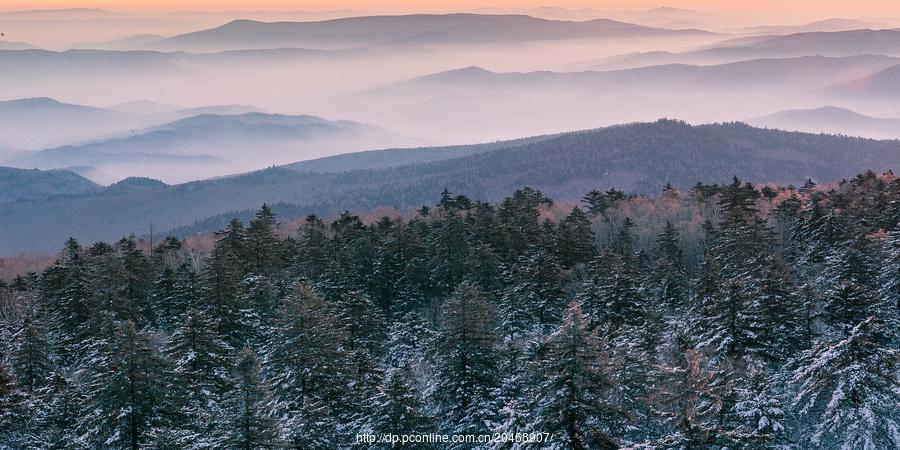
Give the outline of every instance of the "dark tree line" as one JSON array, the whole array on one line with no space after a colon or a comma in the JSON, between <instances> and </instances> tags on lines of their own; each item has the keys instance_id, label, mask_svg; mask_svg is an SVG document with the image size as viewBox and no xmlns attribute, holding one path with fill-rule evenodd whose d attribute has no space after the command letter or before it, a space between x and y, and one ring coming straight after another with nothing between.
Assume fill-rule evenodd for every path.
<instances>
[{"instance_id":1,"label":"dark tree line","mask_svg":"<svg viewBox=\"0 0 900 450\"><path fill-rule=\"evenodd\" d=\"M536 189L524 188L495 205L444 192L438 204L407 220L384 218L368 225L348 212L330 223L309 215L296 235L283 236L271 210L265 205L246 226L236 219L216 235L214 247L200 264L194 263L181 241L169 237L148 252L133 238L85 247L69 239L53 267L0 285L0 448L325 449L354 447L356 433L552 433L552 443L496 442L479 448L528 449L900 448L900 179L867 173L833 187L758 187L736 179L728 185L702 185L684 193L669 187L657 198L635 198L614 190L586 194L584 209L577 206L557 221L547 218L552 201ZM621 216L640 203L709 212L687 221L703 223L694 228L656 212L656 228Z\"/></svg>"}]
</instances>

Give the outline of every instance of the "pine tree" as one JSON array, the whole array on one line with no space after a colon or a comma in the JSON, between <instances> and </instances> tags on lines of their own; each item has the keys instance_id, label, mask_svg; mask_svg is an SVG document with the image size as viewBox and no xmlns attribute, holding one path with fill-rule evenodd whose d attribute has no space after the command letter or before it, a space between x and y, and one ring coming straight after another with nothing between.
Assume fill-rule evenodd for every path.
<instances>
[{"instance_id":1,"label":"pine tree","mask_svg":"<svg viewBox=\"0 0 900 450\"><path fill-rule=\"evenodd\" d=\"M343 346L347 341L346 332L322 298L311 286L300 283L294 286L292 293L285 299L278 315L279 319L268 360L274 374L272 381L278 396L280 410L286 415L296 417L299 411L309 402L317 402L337 414L341 414L340 401L355 394L346 390L352 379L352 354Z\"/></svg>"},{"instance_id":2,"label":"pine tree","mask_svg":"<svg viewBox=\"0 0 900 450\"><path fill-rule=\"evenodd\" d=\"M802 440L800 445L812 448L837 448L880 449L900 447L900 393L897 388L900 377L900 351L885 346L886 340L884 325L875 317L870 317L851 329L845 337L835 342L824 342L803 354L800 367L793 372L793 380L797 387L793 403L802 419Z\"/></svg>"},{"instance_id":3,"label":"pine tree","mask_svg":"<svg viewBox=\"0 0 900 450\"><path fill-rule=\"evenodd\" d=\"M224 412L221 422L221 428L218 434L220 448L248 450L281 448L277 438L276 424L272 416L273 400L270 388L260 375L260 366L257 355L251 349L245 348L238 353L234 361L234 367L230 383L232 387L224 396Z\"/></svg>"},{"instance_id":4,"label":"pine tree","mask_svg":"<svg viewBox=\"0 0 900 450\"><path fill-rule=\"evenodd\" d=\"M170 410L165 412L169 415L174 416L175 428L182 431L176 442L193 442L195 446L209 435L212 430L217 409L224 393L230 388L230 379L231 355L235 352L218 334L214 323L203 311L193 308L185 312L182 325L173 332L163 350L163 354L172 364L170 382L166 396Z\"/></svg>"},{"instance_id":5,"label":"pine tree","mask_svg":"<svg viewBox=\"0 0 900 450\"><path fill-rule=\"evenodd\" d=\"M44 386L48 382L55 368L53 360L53 348L49 340L48 331L41 317L37 316L31 316L24 319L20 328L14 336L14 347L11 360L15 370L17 383L20 387L30 394Z\"/></svg>"},{"instance_id":6,"label":"pine tree","mask_svg":"<svg viewBox=\"0 0 900 450\"><path fill-rule=\"evenodd\" d=\"M564 308L564 293L561 288L560 267L554 256L540 249L534 249L528 253L520 257L506 277L507 286L500 300L503 330L509 335L528 333L533 327L546 328L559 321Z\"/></svg>"},{"instance_id":7,"label":"pine tree","mask_svg":"<svg viewBox=\"0 0 900 450\"><path fill-rule=\"evenodd\" d=\"M595 253L595 247L593 234L589 217L580 208L575 207L560 225L556 246L558 257L563 267L570 268L580 263L584 263L590 261L593 257Z\"/></svg>"},{"instance_id":8,"label":"pine tree","mask_svg":"<svg viewBox=\"0 0 900 450\"><path fill-rule=\"evenodd\" d=\"M663 230L657 239L657 244L659 257L657 266L658 278L657 298L661 304L665 306L669 314L679 315L685 311L687 290L685 283L686 278L682 261L683 255L679 242L679 236L677 230L668 220Z\"/></svg>"},{"instance_id":9,"label":"pine tree","mask_svg":"<svg viewBox=\"0 0 900 450\"><path fill-rule=\"evenodd\" d=\"M719 394L716 389L712 374L708 371L702 353L690 347L684 337L676 337L669 350L669 355L660 368L660 380L657 385L658 391L655 396L658 415L669 425L663 436L646 447L654 449L694 449L709 448L714 441L717 433L716 420L720 406Z\"/></svg>"},{"instance_id":10,"label":"pine tree","mask_svg":"<svg viewBox=\"0 0 900 450\"><path fill-rule=\"evenodd\" d=\"M49 382L36 392L35 397L39 403L33 409L34 429L39 430L38 444L33 446L57 450L61 450L81 447L85 442L79 442L79 437L74 431L83 412L81 407L87 400L70 378L58 370L51 375Z\"/></svg>"},{"instance_id":11,"label":"pine tree","mask_svg":"<svg viewBox=\"0 0 900 450\"><path fill-rule=\"evenodd\" d=\"M572 303L567 311L560 328L548 337L548 352L535 369L540 372L542 381L534 410L534 420L533 429L551 433L554 437L548 448L561 449L580 449L617 448L618 444L604 431L609 429L613 417L612 406L607 403L605 394L612 386L596 332L588 332L588 322L577 303Z\"/></svg>"},{"instance_id":12,"label":"pine tree","mask_svg":"<svg viewBox=\"0 0 900 450\"><path fill-rule=\"evenodd\" d=\"M871 246L865 236L854 239L845 245L838 248L827 258L825 270L817 283L825 288L824 320L834 329L842 333L846 333L868 317L870 306L879 304L876 293L872 287L876 274L871 264Z\"/></svg>"},{"instance_id":13,"label":"pine tree","mask_svg":"<svg viewBox=\"0 0 900 450\"><path fill-rule=\"evenodd\" d=\"M502 228L507 237L510 247L514 254L521 255L531 246L537 243L540 237L540 207L544 205L551 205L552 201L536 189L527 187L514 192L512 196L503 200L498 211L498 216Z\"/></svg>"},{"instance_id":14,"label":"pine tree","mask_svg":"<svg viewBox=\"0 0 900 450\"><path fill-rule=\"evenodd\" d=\"M391 434L399 435L406 434L424 434L433 431L433 419L427 415L421 395L412 384L412 380L409 367L398 367L389 369L377 391L371 399L372 405L372 413L368 419L367 428L376 435ZM384 445L374 448L423 448L422 444L412 444Z\"/></svg>"},{"instance_id":15,"label":"pine tree","mask_svg":"<svg viewBox=\"0 0 900 450\"><path fill-rule=\"evenodd\" d=\"M436 400L443 420L442 429L455 433L487 433L491 428L486 423L492 420L490 394L498 383L496 352L498 339L492 320L495 312L477 285L465 281L456 290L444 306L443 314L444 320L435 340L435 350L436 364L434 377L428 393Z\"/></svg>"},{"instance_id":16,"label":"pine tree","mask_svg":"<svg viewBox=\"0 0 900 450\"><path fill-rule=\"evenodd\" d=\"M244 266L243 257L246 253L245 234L243 226L239 220L233 220L225 230L216 233L217 239L211 255L207 261L203 276L203 290L210 316L218 321L218 331L226 340L229 344L236 348L242 347L245 342L244 330L240 322L240 312L243 306L241 301L243 293Z\"/></svg>"},{"instance_id":17,"label":"pine tree","mask_svg":"<svg viewBox=\"0 0 900 450\"><path fill-rule=\"evenodd\" d=\"M323 221L315 215L311 215L306 217L301 228L301 236L299 241L297 258L293 263L296 270L309 279L313 280L317 280L321 274L325 271L329 263L330 245L326 227Z\"/></svg>"},{"instance_id":18,"label":"pine tree","mask_svg":"<svg viewBox=\"0 0 900 450\"><path fill-rule=\"evenodd\" d=\"M751 445L762 448L772 448L787 447L786 427L787 403L784 380L778 379L777 374L771 374L767 367L752 363L745 371L736 389L737 400L734 407L734 412L738 419L740 425L733 431L731 440L738 445Z\"/></svg>"},{"instance_id":19,"label":"pine tree","mask_svg":"<svg viewBox=\"0 0 900 450\"><path fill-rule=\"evenodd\" d=\"M264 204L249 225L246 232L246 250L249 257L249 268L251 272L258 274L269 274L281 265L278 248L279 240L277 234L277 223L275 214L268 205Z\"/></svg>"},{"instance_id":20,"label":"pine tree","mask_svg":"<svg viewBox=\"0 0 900 450\"><path fill-rule=\"evenodd\" d=\"M602 325L613 335L618 328L627 325L641 325L644 320L645 301L641 292L639 292L634 272L628 268L621 256L610 251L605 251L589 264L586 278L582 282L579 290L575 298L589 317L591 330Z\"/></svg>"},{"instance_id":21,"label":"pine tree","mask_svg":"<svg viewBox=\"0 0 900 450\"><path fill-rule=\"evenodd\" d=\"M86 397L90 402L79 426L82 432L92 444L137 449L145 445L148 439L148 433L154 426L159 417L160 400L163 396L165 364L156 352L146 335L138 331L132 322L110 322L105 326L108 330L106 334L95 339L91 346L91 355L83 369L91 372Z\"/></svg>"},{"instance_id":22,"label":"pine tree","mask_svg":"<svg viewBox=\"0 0 900 450\"><path fill-rule=\"evenodd\" d=\"M10 448L25 448L28 438L24 425L26 421L28 410L27 400L20 389L16 384L13 376L5 366L0 363L0 445L6 445Z\"/></svg>"}]
</instances>

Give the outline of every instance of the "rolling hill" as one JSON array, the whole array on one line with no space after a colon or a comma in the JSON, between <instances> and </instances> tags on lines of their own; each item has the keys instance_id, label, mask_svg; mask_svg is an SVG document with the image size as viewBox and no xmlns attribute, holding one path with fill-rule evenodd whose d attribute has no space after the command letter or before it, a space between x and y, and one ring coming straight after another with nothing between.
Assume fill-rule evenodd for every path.
<instances>
[{"instance_id":1,"label":"rolling hill","mask_svg":"<svg viewBox=\"0 0 900 450\"><path fill-rule=\"evenodd\" d=\"M541 19L522 15L461 14L416 14L412 15L358 17L312 22L262 22L247 20L238 20L216 28L180 35L157 42L152 48L163 50L207 51L229 49L254 49L292 47L333 49L385 44L446 44L536 41L599 38L626 38L701 35L709 34L696 30L668 30L603 19L578 22Z\"/></svg>"},{"instance_id":2,"label":"rolling hill","mask_svg":"<svg viewBox=\"0 0 900 450\"><path fill-rule=\"evenodd\" d=\"M586 70L609 70L626 69L666 64L685 64L710 65L736 62L754 59L775 58L793 58L805 56L816 56L839 57L867 55L880 55L900 57L900 30L876 30L862 29L856 30L829 32L810 32L781 35L777 34L730 39L698 50L677 53L664 51L638 52L584 62L580 65Z\"/></svg>"},{"instance_id":3,"label":"rolling hill","mask_svg":"<svg viewBox=\"0 0 900 450\"><path fill-rule=\"evenodd\" d=\"M647 88L663 86L669 89L672 85L687 86L697 89L707 89L711 87L725 87L731 89L753 86L765 87L775 90L791 87L802 87L806 89L829 86L837 79L851 80L859 73L875 73L894 66L900 62L897 58L882 56L862 56L840 57L807 56L792 58L757 59L718 65L702 65L670 64L621 70L605 71L562 72L496 73L477 67L471 67L434 74L399 83L390 87L400 90L430 89L437 88L484 88L494 90L533 89L540 87L570 87L637 86Z\"/></svg>"},{"instance_id":4,"label":"rolling hill","mask_svg":"<svg viewBox=\"0 0 900 450\"><path fill-rule=\"evenodd\" d=\"M169 182L180 182L216 176L279 164L332 155L338 153L412 142L377 127L349 121L331 121L311 116L293 116L258 113L245 113L236 115L201 114L156 127L132 133L128 136L19 154L7 159L6 163L13 166L44 169L77 168L78 172L98 181L107 182L129 175L153 176Z\"/></svg>"},{"instance_id":5,"label":"rolling hill","mask_svg":"<svg viewBox=\"0 0 900 450\"><path fill-rule=\"evenodd\" d=\"M900 99L900 65L895 65L884 70L850 81L838 84L829 88L827 92L831 94L843 97L848 97L861 98L871 100L891 100L895 101Z\"/></svg>"},{"instance_id":6,"label":"rolling hill","mask_svg":"<svg viewBox=\"0 0 900 450\"><path fill-rule=\"evenodd\" d=\"M880 139L900 139L900 119L880 118L868 116L846 109L830 106L820 108L783 111L747 121L754 126L774 128L786 130L807 132L840 134Z\"/></svg>"},{"instance_id":7,"label":"rolling hill","mask_svg":"<svg viewBox=\"0 0 900 450\"><path fill-rule=\"evenodd\" d=\"M9 150L35 150L78 143L128 134L138 129L155 126L201 114L234 114L255 111L254 107L239 105L227 105L144 112L120 110L65 103L49 98L27 98L0 102L0 143Z\"/></svg>"},{"instance_id":8,"label":"rolling hill","mask_svg":"<svg viewBox=\"0 0 900 450\"><path fill-rule=\"evenodd\" d=\"M61 195L76 195L99 191L102 187L89 180L74 173L66 171L51 171L29 170L6 167L0 167L0 203L24 200L36 200Z\"/></svg>"},{"instance_id":9,"label":"rolling hill","mask_svg":"<svg viewBox=\"0 0 900 450\"><path fill-rule=\"evenodd\" d=\"M809 177L819 181L839 180L868 169L880 171L900 167L900 141L884 141L758 129L740 123L694 126L681 122L667 120L564 134L508 147L502 145L488 151L410 164L399 158L397 166L320 173L288 165L235 176L169 186L161 185L125 192L104 191L72 197L58 197L37 201L0 204L0 228L7 231L0 235L0 255L28 251L53 251L70 235L84 242L115 239L129 233L144 234L152 221L157 230L181 228L192 232L209 231L231 216L259 206L262 202L288 204L295 215L313 213L328 215L341 211L389 206L405 209L433 203L443 188L478 199L495 200L524 185L533 186L560 200L577 200L588 190L615 187L636 193L655 192L668 182L685 189L698 180L727 182L733 174L756 182L801 183ZM353 166L352 161L344 161L339 169Z\"/></svg>"}]
</instances>

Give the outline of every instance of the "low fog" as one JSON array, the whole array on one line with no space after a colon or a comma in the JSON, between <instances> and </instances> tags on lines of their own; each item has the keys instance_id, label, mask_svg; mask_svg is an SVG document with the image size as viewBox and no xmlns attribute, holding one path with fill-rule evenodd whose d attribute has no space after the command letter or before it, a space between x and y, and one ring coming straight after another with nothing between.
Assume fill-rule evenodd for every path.
<instances>
[{"instance_id":1,"label":"low fog","mask_svg":"<svg viewBox=\"0 0 900 450\"><path fill-rule=\"evenodd\" d=\"M528 11L481 10L482 15L414 16L385 19L354 19L314 24L304 22L367 14L348 11L316 13L186 13L146 16L97 11L0 13L0 29L6 30L0 46L0 114L0 166L72 170L104 185L135 175L175 183L231 174L336 154L382 148L475 143L668 118L697 123L744 121L758 126L899 139L897 102L900 95L900 34L892 20L846 19L798 23L741 22L713 14L672 10L602 12L544 9ZM260 21L230 23L237 18Z\"/></svg>"}]
</instances>

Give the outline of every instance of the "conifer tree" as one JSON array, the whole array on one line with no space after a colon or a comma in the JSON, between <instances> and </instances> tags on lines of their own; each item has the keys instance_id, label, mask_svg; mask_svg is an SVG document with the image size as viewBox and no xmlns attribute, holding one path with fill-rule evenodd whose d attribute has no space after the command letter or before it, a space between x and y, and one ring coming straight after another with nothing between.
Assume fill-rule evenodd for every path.
<instances>
[{"instance_id":1,"label":"conifer tree","mask_svg":"<svg viewBox=\"0 0 900 450\"><path fill-rule=\"evenodd\" d=\"M564 308L564 294L561 288L560 268L554 256L540 249L533 250L517 259L517 263L507 275L507 286L500 301L504 332L511 335L526 333L534 327L548 327L558 321Z\"/></svg>"},{"instance_id":2,"label":"conifer tree","mask_svg":"<svg viewBox=\"0 0 900 450\"><path fill-rule=\"evenodd\" d=\"M324 222L314 214L306 217L301 228L301 234L298 246L298 254L294 265L299 272L309 279L313 280L317 280L331 262L329 249L330 243Z\"/></svg>"},{"instance_id":3,"label":"conifer tree","mask_svg":"<svg viewBox=\"0 0 900 450\"><path fill-rule=\"evenodd\" d=\"M114 447L137 449L147 444L150 432L160 416L159 411L164 386L163 379L166 369L164 360L158 355L146 335L138 331L132 322L110 322L106 326L107 332L95 339L91 346L90 363L83 368L90 371L90 379L86 396L89 402L79 427L91 442L99 442Z\"/></svg>"},{"instance_id":4,"label":"conifer tree","mask_svg":"<svg viewBox=\"0 0 900 450\"><path fill-rule=\"evenodd\" d=\"M371 398L372 406L372 413L368 419L368 428L376 435L393 434L397 435L410 434L425 434L433 431L433 419L427 415L421 395L413 386L409 367L399 367L389 369L377 391ZM398 444L394 446L388 445L383 445L375 448L424 448L422 444Z\"/></svg>"},{"instance_id":5,"label":"conifer tree","mask_svg":"<svg viewBox=\"0 0 900 450\"><path fill-rule=\"evenodd\" d=\"M685 285L685 275L682 261L683 253L680 246L678 232L668 220L663 230L657 239L658 254L657 275L658 280L657 297L660 303L666 307L668 313L678 315L685 311L687 299L686 300L687 289Z\"/></svg>"},{"instance_id":6,"label":"conifer tree","mask_svg":"<svg viewBox=\"0 0 900 450\"><path fill-rule=\"evenodd\" d=\"M30 394L39 389L49 382L55 367L53 360L53 349L48 336L48 331L41 317L37 316L31 316L24 319L20 328L14 336L14 346L11 360L16 374L16 380L19 387Z\"/></svg>"},{"instance_id":7,"label":"conifer tree","mask_svg":"<svg viewBox=\"0 0 900 450\"><path fill-rule=\"evenodd\" d=\"M87 400L70 378L60 371L56 371L50 377L50 381L34 394L38 404L32 408L32 419L35 425L33 429L39 431L34 447L39 447L57 450L77 448L85 443L74 432L83 412L82 407Z\"/></svg>"},{"instance_id":8,"label":"conifer tree","mask_svg":"<svg viewBox=\"0 0 900 450\"><path fill-rule=\"evenodd\" d=\"M548 337L547 353L535 368L542 375L535 406L533 429L551 433L554 438L549 448L574 449L617 448L617 444L607 433L614 416L612 405L608 404L605 394L612 386L607 370L605 359L601 353L599 339L596 333L588 330L588 321L577 304L572 303L567 311L560 328Z\"/></svg>"},{"instance_id":9,"label":"conifer tree","mask_svg":"<svg viewBox=\"0 0 900 450\"><path fill-rule=\"evenodd\" d=\"M337 414L341 414L340 401L349 397L347 387L352 379L352 356L344 346L347 341L346 332L320 295L310 285L298 283L282 305L268 361L274 373L272 381L279 399L279 407L287 416L296 417L307 402L317 402Z\"/></svg>"},{"instance_id":10,"label":"conifer tree","mask_svg":"<svg viewBox=\"0 0 900 450\"><path fill-rule=\"evenodd\" d=\"M210 316L218 321L218 331L231 346L238 347L243 346L245 339L240 321L240 311L243 306L241 301L243 292L244 266L243 258L246 253L245 234L243 226L239 220L233 220L226 229L217 233L217 240L207 263L204 274L203 289L207 307L210 309Z\"/></svg>"},{"instance_id":11,"label":"conifer tree","mask_svg":"<svg viewBox=\"0 0 900 450\"><path fill-rule=\"evenodd\" d=\"M477 285L465 281L456 290L444 306L444 320L435 340L435 354L437 358L433 383L429 388L429 393L437 402L443 421L441 429L456 433L490 433L491 427L486 424L493 419L490 394L498 383L496 351L498 347L498 338L493 321L494 311Z\"/></svg>"},{"instance_id":12,"label":"conifer tree","mask_svg":"<svg viewBox=\"0 0 900 450\"><path fill-rule=\"evenodd\" d=\"M264 204L250 223L246 233L246 247L249 258L249 268L251 272L258 274L269 274L280 265L278 248L277 223L275 214L268 205Z\"/></svg>"},{"instance_id":13,"label":"conifer tree","mask_svg":"<svg viewBox=\"0 0 900 450\"><path fill-rule=\"evenodd\" d=\"M446 211L444 220L435 221L428 245L429 259L428 264L434 285L441 291L447 294L451 293L467 273L467 263L470 252L464 221L459 217L458 212L454 207Z\"/></svg>"},{"instance_id":14,"label":"conifer tree","mask_svg":"<svg viewBox=\"0 0 900 450\"><path fill-rule=\"evenodd\" d=\"M817 282L824 287L824 316L826 323L839 332L846 333L868 317L871 306L879 304L876 292L872 287L876 274L870 262L871 254L870 244L865 237L861 236L834 251L827 260L825 270Z\"/></svg>"},{"instance_id":15,"label":"conifer tree","mask_svg":"<svg viewBox=\"0 0 900 450\"><path fill-rule=\"evenodd\" d=\"M560 225L557 239L556 248L559 260L563 267L569 268L581 263L589 262L595 254L595 246L593 234L589 217L580 208L575 207Z\"/></svg>"},{"instance_id":16,"label":"conifer tree","mask_svg":"<svg viewBox=\"0 0 900 450\"><path fill-rule=\"evenodd\" d=\"M803 354L800 367L793 372L793 380L797 387L793 403L802 420L800 445L815 448L847 448L876 449L900 447L900 393L897 388L900 377L900 351L885 346L887 338L883 324L875 317L871 317L854 326L843 339L833 342L824 342Z\"/></svg>"},{"instance_id":17,"label":"conifer tree","mask_svg":"<svg viewBox=\"0 0 900 450\"><path fill-rule=\"evenodd\" d=\"M720 407L719 393L715 386L713 376L707 369L702 353L690 347L684 336L675 339L670 347L667 358L660 367L660 381L657 385L656 402L657 414L669 425L664 435L646 447L653 449L666 449L677 448L692 449L709 448L714 441L717 431L716 420Z\"/></svg>"},{"instance_id":18,"label":"conifer tree","mask_svg":"<svg viewBox=\"0 0 900 450\"><path fill-rule=\"evenodd\" d=\"M528 247L537 243L540 236L540 206L545 205L551 205L552 201L536 189L527 187L516 191L512 195L503 200L498 211L498 216L501 226L508 237L508 242L513 252L518 255L524 253Z\"/></svg>"},{"instance_id":19,"label":"conifer tree","mask_svg":"<svg viewBox=\"0 0 900 450\"><path fill-rule=\"evenodd\" d=\"M29 439L24 426L28 412L26 398L15 382L13 375L4 365L0 363L0 441L11 448L25 448Z\"/></svg>"},{"instance_id":20,"label":"conifer tree","mask_svg":"<svg viewBox=\"0 0 900 450\"><path fill-rule=\"evenodd\" d=\"M212 429L215 416L223 395L230 387L230 378L231 358L234 351L220 336L216 330L215 323L201 310L192 307L183 315L183 323L173 332L163 350L164 355L172 365L170 384L166 397L169 401L169 406L177 411L167 411L168 414L176 416L175 421L182 422L183 439L198 441L208 436Z\"/></svg>"},{"instance_id":21,"label":"conifer tree","mask_svg":"<svg viewBox=\"0 0 900 450\"><path fill-rule=\"evenodd\" d=\"M219 447L246 450L281 448L278 440L276 424L272 414L274 400L270 389L266 382L261 378L258 357L252 350L245 348L238 353L235 359L230 384L231 388L224 396L224 414L220 424Z\"/></svg>"}]
</instances>

